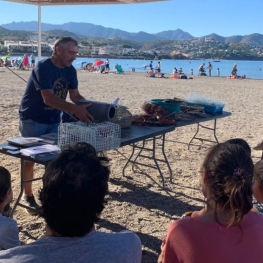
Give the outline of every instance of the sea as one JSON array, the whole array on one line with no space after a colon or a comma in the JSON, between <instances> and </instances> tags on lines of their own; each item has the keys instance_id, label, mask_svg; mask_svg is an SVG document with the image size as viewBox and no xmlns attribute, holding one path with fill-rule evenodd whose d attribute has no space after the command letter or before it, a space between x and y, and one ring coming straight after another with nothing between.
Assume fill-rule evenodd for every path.
<instances>
[{"instance_id":1,"label":"sea","mask_svg":"<svg viewBox=\"0 0 263 263\"><path fill-rule=\"evenodd\" d=\"M241 76L245 75L246 78L257 79L263 79L263 61L248 61L240 60L236 61L232 60L216 60L218 61L210 60L181 60L165 59L160 60L161 64L161 69L162 73L168 74L172 73L173 69L176 67L177 69L181 68L185 74L190 74L191 69L193 69L193 74L197 76L199 67L203 62L207 68L209 62L213 65L212 76L217 76L217 69L219 68L221 77L226 77L230 75L235 62L237 65L237 74ZM121 65L124 71L146 72L149 68L150 60L128 59L110 59L110 69L113 70L116 64ZM81 69L81 62L93 63L97 58L86 58L78 57L73 64L76 69ZM159 60L153 60L153 68L155 68ZM206 70L207 75L209 70ZM101 60L105 61L107 58Z\"/></svg>"},{"instance_id":2,"label":"sea","mask_svg":"<svg viewBox=\"0 0 263 263\"><path fill-rule=\"evenodd\" d=\"M162 62L161 63L161 72L167 74L171 74L175 67L178 69L182 68L183 72L186 74L190 74L192 68L193 70L193 75L197 75L199 66L203 63L205 63L205 69L210 61L213 67L212 76L217 76L217 69L219 68L221 77L226 77L230 75L235 62L237 65L237 74L240 76L246 76L246 78L257 79L263 79L263 61L227 60L207 60L188 60L166 59L160 60L153 60L152 59L154 69L157 65L158 61ZM115 64L121 65L124 71L129 72L133 71L138 72L145 72L149 69L149 65L151 60L135 59L110 59L110 70L114 70ZM80 69L82 63L92 63L97 59L95 58L77 57L73 64L76 69ZM106 56L105 58L98 58L104 61L106 60ZM206 70L207 75L209 70ZM9 59L15 58L14 56ZM42 57L43 59L47 57Z\"/></svg>"}]
</instances>

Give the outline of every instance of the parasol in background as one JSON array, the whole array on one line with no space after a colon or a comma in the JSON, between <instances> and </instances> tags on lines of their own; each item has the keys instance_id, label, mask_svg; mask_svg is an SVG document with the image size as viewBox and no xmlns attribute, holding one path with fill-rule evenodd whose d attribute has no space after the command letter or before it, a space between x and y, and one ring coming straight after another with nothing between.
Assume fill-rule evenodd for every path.
<instances>
[{"instance_id":1,"label":"parasol in background","mask_svg":"<svg viewBox=\"0 0 263 263\"><path fill-rule=\"evenodd\" d=\"M3 1L15 2L19 3L30 4L38 6L38 42L40 45L38 44L38 61L42 60L41 59L41 8L42 6L61 5L85 5L106 4L133 4L146 3L153 2L168 1L166 0L5 0Z\"/></svg>"},{"instance_id":2,"label":"parasol in background","mask_svg":"<svg viewBox=\"0 0 263 263\"><path fill-rule=\"evenodd\" d=\"M104 63L104 61L100 60L96 60L93 64L93 66L98 66L96 67L103 65Z\"/></svg>"},{"instance_id":3,"label":"parasol in background","mask_svg":"<svg viewBox=\"0 0 263 263\"><path fill-rule=\"evenodd\" d=\"M4 61L9 59L10 57L11 56L7 55L0 58Z\"/></svg>"}]
</instances>

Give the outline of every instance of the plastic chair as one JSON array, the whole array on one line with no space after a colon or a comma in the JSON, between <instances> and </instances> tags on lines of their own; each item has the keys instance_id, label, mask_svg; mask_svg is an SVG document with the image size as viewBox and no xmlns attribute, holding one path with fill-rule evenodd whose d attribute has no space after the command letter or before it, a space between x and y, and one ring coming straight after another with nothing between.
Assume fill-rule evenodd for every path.
<instances>
[{"instance_id":1,"label":"plastic chair","mask_svg":"<svg viewBox=\"0 0 263 263\"><path fill-rule=\"evenodd\" d=\"M116 65L116 68L117 72L115 73L121 74L125 73L124 72L121 65Z\"/></svg>"}]
</instances>

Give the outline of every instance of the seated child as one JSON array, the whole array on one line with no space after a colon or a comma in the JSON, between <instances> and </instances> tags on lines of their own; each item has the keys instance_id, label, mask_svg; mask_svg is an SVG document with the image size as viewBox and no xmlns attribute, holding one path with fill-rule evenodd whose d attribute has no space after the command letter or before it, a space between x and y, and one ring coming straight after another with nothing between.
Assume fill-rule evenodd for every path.
<instances>
[{"instance_id":1,"label":"seated child","mask_svg":"<svg viewBox=\"0 0 263 263\"><path fill-rule=\"evenodd\" d=\"M16 223L15 220L14 220L3 215L4 209L10 202L11 201L13 197L13 193L11 187L11 176L8 170L3 167L0 166L0 250L3 250L11 248L18 246L20 246L19 235L19 231Z\"/></svg>"}]
</instances>

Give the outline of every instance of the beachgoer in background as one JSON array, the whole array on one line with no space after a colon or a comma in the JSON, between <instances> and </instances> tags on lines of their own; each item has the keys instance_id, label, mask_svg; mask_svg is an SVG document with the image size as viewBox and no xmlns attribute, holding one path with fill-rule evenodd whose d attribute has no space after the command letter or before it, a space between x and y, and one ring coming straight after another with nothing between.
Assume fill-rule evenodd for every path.
<instances>
[{"instance_id":1,"label":"beachgoer in background","mask_svg":"<svg viewBox=\"0 0 263 263\"><path fill-rule=\"evenodd\" d=\"M204 63L200 65L198 69L198 75L200 76L204 74L205 70L204 69L205 63Z\"/></svg>"},{"instance_id":2,"label":"beachgoer in background","mask_svg":"<svg viewBox=\"0 0 263 263\"><path fill-rule=\"evenodd\" d=\"M182 69L181 67L178 71L179 74L184 74Z\"/></svg>"},{"instance_id":3,"label":"beachgoer in background","mask_svg":"<svg viewBox=\"0 0 263 263\"><path fill-rule=\"evenodd\" d=\"M161 73L161 64L162 63L158 62L156 68L157 74L159 78L161 75L160 71Z\"/></svg>"},{"instance_id":4,"label":"beachgoer in background","mask_svg":"<svg viewBox=\"0 0 263 263\"><path fill-rule=\"evenodd\" d=\"M25 93L22 98L19 110L19 128L21 136L26 137L37 137L49 133L57 133L59 125L61 121L61 112L64 111L76 117L81 121L85 123L91 123L93 118L86 108L91 104L75 105L80 100L85 98L79 93L76 69L71 64L76 58L78 51L78 42L74 39L70 37L63 37L56 40L51 58L49 58L39 61L33 69L28 81ZM32 190L32 183L29 182L24 185L24 196L23 198L27 205L34 209L37 214L39 207L35 200ZM34 162L24 162L24 168L25 180L29 180L33 179L34 166ZM66 101L67 93L73 103Z\"/></svg>"},{"instance_id":5,"label":"beachgoer in background","mask_svg":"<svg viewBox=\"0 0 263 263\"><path fill-rule=\"evenodd\" d=\"M254 210L262 214L263 214L263 160L261 160L255 164L254 168L254 172L253 189L253 194L257 202L255 202L254 206Z\"/></svg>"},{"instance_id":6,"label":"beachgoer in background","mask_svg":"<svg viewBox=\"0 0 263 263\"><path fill-rule=\"evenodd\" d=\"M193 69L191 69L190 74L191 75L193 75Z\"/></svg>"},{"instance_id":7,"label":"beachgoer in background","mask_svg":"<svg viewBox=\"0 0 263 263\"><path fill-rule=\"evenodd\" d=\"M232 69L231 75L235 77L236 79L237 75L237 64L235 63Z\"/></svg>"},{"instance_id":8,"label":"beachgoer in background","mask_svg":"<svg viewBox=\"0 0 263 263\"><path fill-rule=\"evenodd\" d=\"M213 68L213 67L209 61L209 63L207 68L209 71L209 76L211 76L211 72Z\"/></svg>"},{"instance_id":9,"label":"beachgoer in background","mask_svg":"<svg viewBox=\"0 0 263 263\"><path fill-rule=\"evenodd\" d=\"M173 78L177 76L178 74L178 73L176 66L173 70L173 72L171 74L171 78Z\"/></svg>"},{"instance_id":10,"label":"beachgoer in background","mask_svg":"<svg viewBox=\"0 0 263 263\"><path fill-rule=\"evenodd\" d=\"M161 248L162 252L158 262L167 263L188 262L186 263L207 262L220 263L224 262L243 263L247 262L248 257L250 262L263 262L263 252L262 248L263 238L263 219L262 215L251 211L252 205L252 183L254 166L251 157L243 147L236 144L224 143L220 143L211 147L206 156L200 170L203 195L206 201L205 207L199 211L185 213L182 218L172 223L168 230L167 236L164 240Z\"/></svg>"},{"instance_id":11,"label":"beachgoer in background","mask_svg":"<svg viewBox=\"0 0 263 263\"><path fill-rule=\"evenodd\" d=\"M153 69L153 64L152 66L153 62L151 61L149 65L149 68L152 69Z\"/></svg>"},{"instance_id":12,"label":"beachgoer in background","mask_svg":"<svg viewBox=\"0 0 263 263\"><path fill-rule=\"evenodd\" d=\"M31 54L30 56L31 66L30 64L31 68L33 68L35 67L35 58L34 54Z\"/></svg>"},{"instance_id":13,"label":"beachgoer in background","mask_svg":"<svg viewBox=\"0 0 263 263\"><path fill-rule=\"evenodd\" d=\"M123 231L119 233L108 233L95 230L95 224L99 221L101 214L107 203L105 197L108 192L108 182L110 173L109 166L109 160L101 153L97 154L95 149L89 144L82 142L70 146L62 151L59 156L50 162L47 167L43 176L43 187L40 192L40 199L42 206L43 212L41 213L46 223L46 235L35 241L29 244L14 248L6 251L0 252L0 261L7 263L18 263L22 262L31 263L43 263L50 262L54 263L69 262L99 262L130 263L140 263L142 253L141 242L138 236L130 231Z\"/></svg>"},{"instance_id":14,"label":"beachgoer in background","mask_svg":"<svg viewBox=\"0 0 263 263\"><path fill-rule=\"evenodd\" d=\"M220 74L220 70L221 69L217 68L217 75L219 78Z\"/></svg>"},{"instance_id":15,"label":"beachgoer in background","mask_svg":"<svg viewBox=\"0 0 263 263\"><path fill-rule=\"evenodd\" d=\"M0 167L0 250L4 250L18 246L20 246L19 236L19 232L16 221L3 215L6 206L8 206L10 202L11 202L13 198L13 194L11 186L11 176L8 170L1 166Z\"/></svg>"},{"instance_id":16,"label":"beachgoer in background","mask_svg":"<svg viewBox=\"0 0 263 263\"><path fill-rule=\"evenodd\" d=\"M155 77L155 74L153 68L150 68L147 73L147 77Z\"/></svg>"},{"instance_id":17,"label":"beachgoer in background","mask_svg":"<svg viewBox=\"0 0 263 263\"><path fill-rule=\"evenodd\" d=\"M24 69L28 69L29 71L29 59L27 55L28 54L24 54L22 61L23 70Z\"/></svg>"},{"instance_id":18,"label":"beachgoer in background","mask_svg":"<svg viewBox=\"0 0 263 263\"><path fill-rule=\"evenodd\" d=\"M109 59L107 58L105 62L105 68L106 66L105 71L106 72L108 73L110 70L109 63Z\"/></svg>"}]
</instances>

